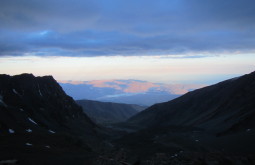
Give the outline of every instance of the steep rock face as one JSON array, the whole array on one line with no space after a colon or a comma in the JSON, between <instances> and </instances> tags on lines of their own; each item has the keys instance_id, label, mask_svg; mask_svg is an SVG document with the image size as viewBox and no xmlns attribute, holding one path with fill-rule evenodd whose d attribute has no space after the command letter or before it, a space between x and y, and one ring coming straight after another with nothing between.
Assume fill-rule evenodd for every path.
<instances>
[{"instance_id":1,"label":"steep rock face","mask_svg":"<svg viewBox=\"0 0 255 165\"><path fill-rule=\"evenodd\" d=\"M134 116L127 122L146 127L165 126L171 125L194 126L214 131L226 131L232 129L246 129L254 128L255 124L255 87L255 72L238 78L231 79L208 87L207 87L190 92L174 100L165 103L157 104Z\"/></svg>"},{"instance_id":2,"label":"steep rock face","mask_svg":"<svg viewBox=\"0 0 255 165\"><path fill-rule=\"evenodd\" d=\"M31 123L28 118L29 118L36 122L40 126L45 128L62 130L69 129L71 130L73 121L78 121L83 122L85 127L93 128L95 125L82 111L81 107L78 106L72 98L66 95L62 89L57 83L51 76L41 77L35 77L30 74L24 74L16 76L1 75L0 77L1 113L1 122L5 121L5 125L12 125L17 128L17 132L22 125L14 124L15 122L19 122L21 117L26 117L28 121L23 123ZM2 131L6 131L4 128Z\"/></svg>"},{"instance_id":3,"label":"steep rock face","mask_svg":"<svg viewBox=\"0 0 255 165\"><path fill-rule=\"evenodd\" d=\"M143 108L145 109L146 108L141 106L135 105L123 104L119 103L103 102L88 100L77 100L76 102L81 106L82 106L85 113L91 118L95 121L99 123L110 123L123 122L129 118L137 113L138 113L138 110L136 109L140 109L139 110Z\"/></svg>"},{"instance_id":4,"label":"steep rock face","mask_svg":"<svg viewBox=\"0 0 255 165\"><path fill-rule=\"evenodd\" d=\"M36 157L39 155L45 155L52 156L52 163L56 158L51 155L65 153L68 155L72 155L76 152L80 153L89 152L94 149L92 145L99 141L97 134L98 127L83 112L81 107L77 105L73 99L65 94L65 93L55 80L51 76L39 77L35 77L31 74L24 74L16 76L0 75L0 147L0 159L4 159L6 157L14 157L19 159L23 164L34 164L33 160L29 158L27 157ZM36 163L37 164L44 163L42 162L44 161ZM50 159L45 159L45 161L49 161ZM27 162L28 158L31 162Z\"/></svg>"}]
</instances>

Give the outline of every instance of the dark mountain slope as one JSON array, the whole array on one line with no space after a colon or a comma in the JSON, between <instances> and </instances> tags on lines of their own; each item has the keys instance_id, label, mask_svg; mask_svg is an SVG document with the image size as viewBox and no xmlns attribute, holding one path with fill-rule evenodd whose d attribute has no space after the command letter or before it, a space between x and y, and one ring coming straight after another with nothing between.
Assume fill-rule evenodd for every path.
<instances>
[{"instance_id":1,"label":"dark mountain slope","mask_svg":"<svg viewBox=\"0 0 255 165\"><path fill-rule=\"evenodd\" d=\"M125 123L118 126L124 129L129 128L134 131L115 141L121 146L127 149L127 153L136 158L141 160L142 164L208 164L251 165L255 164L255 76L255 72L237 78L231 79L217 84L190 92L174 100L164 103L154 105L132 117Z\"/></svg>"},{"instance_id":2,"label":"dark mountain slope","mask_svg":"<svg viewBox=\"0 0 255 165\"><path fill-rule=\"evenodd\" d=\"M131 118L128 122L137 125L145 127L166 126L170 125L193 126L216 131L225 131L231 129L247 129L254 128L255 124L255 72L238 78L231 79L208 87L207 87L190 92L174 100L164 103L154 105Z\"/></svg>"},{"instance_id":3,"label":"dark mountain slope","mask_svg":"<svg viewBox=\"0 0 255 165\"><path fill-rule=\"evenodd\" d=\"M123 122L129 118L137 113L138 113L137 107L139 110L144 107L140 106L138 106L126 104L116 103L107 102L103 102L88 100L77 100L76 102L81 106L82 106L85 113L92 119L98 123L104 124L109 123Z\"/></svg>"},{"instance_id":4,"label":"dark mountain slope","mask_svg":"<svg viewBox=\"0 0 255 165\"><path fill-rule=\"evenodd\" d=\"M17 159L22 164L55 164L63 162L70 164L75 160L79 165L80 161L87 161L86 157L91 154L93 155L91 151L98 147L100 139L98 135L99 129L83 112L81 107L77 105L73 99L65 94L61 87L58 84L51 76L39 77L35 77L31 74L24 74L16 76L0 75L0 160L11 159Z\"/></svg>"}]
</instances>

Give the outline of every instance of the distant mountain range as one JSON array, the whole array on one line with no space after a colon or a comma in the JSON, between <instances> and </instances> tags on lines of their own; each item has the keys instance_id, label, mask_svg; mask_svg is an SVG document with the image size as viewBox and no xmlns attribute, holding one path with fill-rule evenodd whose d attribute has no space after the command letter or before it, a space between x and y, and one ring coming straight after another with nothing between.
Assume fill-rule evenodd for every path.
<instances>
[{"instance_id":1,"label":"distant mountain range","mask_svg":"<svg viewBox=\"0 0 255 165\"><path fill-rule=\"evenodd\" d=\"M97 123L102 124L108 124L120 122L124 122L125 121L132 116L145 109L146 107L141 106L137 105L125 104L119 103L103 102L88 100L78 100L75 102L81 106L82 106L83 110L91 119Z\"/></svg>"},{"instance_id":2,"label":"distant mountain range","mask_svg":"<svg viewBox=\"0 0 255 165\"><path fill-rule=\"evenodd\" d=\"M131 104L135 104L148 106L152 105L156 103L165 102L171 100L180 96L188 92L198 88L204 87L206 85L196 84L169 84L153 83L144 81L136 80L95 80L93 81L59 81L60 84L66 92L76 100L84 99L101 101L121 103Z\"/></svg>"}]
</instances>

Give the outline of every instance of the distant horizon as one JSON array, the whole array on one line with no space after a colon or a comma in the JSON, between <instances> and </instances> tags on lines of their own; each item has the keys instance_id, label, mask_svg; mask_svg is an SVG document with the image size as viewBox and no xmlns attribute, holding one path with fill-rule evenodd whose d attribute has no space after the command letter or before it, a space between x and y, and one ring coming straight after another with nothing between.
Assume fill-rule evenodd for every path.
<instances>
[{"instance_id":1,"label":"distant horizon","mask_svg":"<svg viewBox=\"0 0 255 165\"><path fill-rule=\"evenodd\" d=\"M0 74L4 74L8 75L13 76L24 74L31 74L37 77L37 76L41 77L46 76L51 76L59 83L78 85L83 84L86 82L99 81L109 82L112 81L136 81L145 82L149 82L157 84L170 84L174 85L183 84L183 85L188 84L193 84L209 86L210 85L217 84L217 83L231 79L242 76L250 73L254 71L252 71L247 73L241 74L222 75L215 75L213 76L218 77L214 79L211 75L206 78L210 78L214 80L205 82L205 80L198 80L191 82L193 81L179 82L174 81L170 82L163 82L153 81L142 79L117 79L119 78L113 79L84 79L80 80L62 79L57 79L52 75L51 74L39 75L29 72L19 73L15 74L1 73Z\"/></svg>"},{"instance_id":2,"label":"distant horizon","mask_svg":"<svg viewBox=\"0 0 255 165\"><path fill-rule=\"evenodd\" d=\"M197 80L197 82L165 82L154 82L146 80L138 79L97 79L79 80L60 80L56 79L57 82L60 83L69 83L74 85L78 85L86 83L84 82L101 81L107 82L114 81L136 81L145 82L149 82L157 84L170 84L174 85L179 84L192 84L207 85L205 86L210 85L230 79L242 76L242 75L246 75L244 74L236 74L231 75L221 75L222 76L221 78L220 75L215 75L216 76L220 77L219 78L212 81L211 80L211 84L209 83L199 83L199 80ZM202 79L201 82L203 82ZM247 74L249 74L248 72Z\"/></svg>"},{"instance_id":3,"label":"distant horizon","mask_svg":"<svg viewBox=\"0 0 255 165\"><path fill-rule=\"evenodd\" d=\"M181 83L185 84L196 83L209 85L235 77L247 74L255 70L255 66L253 61L255 61L255 56L247 54L245 59L240 55L230 55L228 56L222 56L199 58L189 58L181 59L157 57L152 56L146 57L81 57L38 57L34 56L14 57L1 57L0 60L1 65L0 69L0 73L3 73L13 75L24 73L31 73L37 76L52 75L57 80L87 81L96 80L104 80L119 79L125 80L130 79L146 81L157 83L168 83L172 84Z\"/></svg>"},{"instance_id":4,"label":"distant horizon","mask_svg":"<svg viewBox=\"0 0 255 165\"><path fill-rule=\"evenodd\" d=\"M158 84L196 84L209 86L226 80L242 76L243 75L251 73L252 71L247 73L241 74L232 74L226 75L222 74L208 75L206 80L202 80L197 79L196 81L164 81L166 82L153 81L142 79L127 79L121 78L123 79L118 78L106 79L77 79L79 80L73 79L56 79L54 75L50 74L40 75L42 74L37 74L29 72L17 73L18 74L0 73L1 74L5 74L13 76L17 75L26 74L32 74L35 76L43 77L44 76L51 76L59 83L64 83L77 84L77 85L81 84L85 82L98 81L137 81L146 82L150 82ZM204 75L205 76L206 78L206 75Z\"/></svg>"},{"instance_id":5,"label":"distant horizon","mask_svg":"<svg viewBox=\"0 0 255 165\"><path fill-rule=\"evenodd\" d=\"M149 82L157 84L196 84L209 86L226 80L242 76L243 75L251 73L251 72L243 74L239 74L221 75L222 74L214 75L214 76L218 78L213 79L213 78L211 75L206 78L212 79L214 80L207 81L205 80L187 81L184 82L180 81L179 82L175 81L163 82L153 81L142 79L121 79L117 78L107 79L85 79L79 80L81 79L76 80L68 79L56 79L55 76L54 76L50 74L40 75L30 72L24 72L22 73L12 74L4 73L0 73L0 74L4 74L8 75L13 76L24 74L31 74L37 77L37 76L42 77L47 76L51 76L59 83L68 83L76 85L83 84L84 82L99 81L134 81Z\"/></svg>"}]
</instances>

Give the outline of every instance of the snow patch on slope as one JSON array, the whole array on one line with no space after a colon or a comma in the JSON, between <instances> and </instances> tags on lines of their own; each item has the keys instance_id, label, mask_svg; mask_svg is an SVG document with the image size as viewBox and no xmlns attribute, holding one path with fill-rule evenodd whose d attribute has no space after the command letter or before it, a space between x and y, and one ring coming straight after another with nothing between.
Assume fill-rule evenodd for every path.
<instances>
[{"instance_id":1,"label":"snow patch on slope","mask_svg":"<svg viewBox=\"0 0 255 165\"><path fill-rule=\"evenodd\" d=\"M17 94L18 95L20 94L14 89L12 89L13 93Z\"/></svg>"},{"instance_id":2,"label":"snow patch on slope","mask_svg":"<svg viewBox=\"0 0 255 165\"><path fill-rule=\"evenodd\" d=\"M30 129L25 130L30 133L31 132L33 131Z\"/></svg>"},{"instance_id":3,"label":"snow patch on slope","mask_svg":"<svg viewBox=\"0 0 255 165\"><path fill-rule=\"evenodd\" d=\"M12 129L9 129L9 133L12 134L16 132Z\"/></svg>"},{"instance_id":4,"label":"snow patch on slope","mask_svg":"<svg viewBox=\"0 0 255 165\"><path fill-rule=\"evenodd\" d=\"M27 143L24 145L31 146L33 145L31 143Z\"/></svg>"},{"instance_id":5,"label":"snow patch on slope","mask_svg":"<svg viewBox=\"0 0 255 165\"><path fill-rule=\"evenodd\" d=\"M29 121L37 125L38 125L35 121L30 118L28 118Z\"/></svg>"},{"instance_id":6,"label":"snow patch on slope","mask_svg":"<svg viewBox=\"0 0 255 165\"><path fill-rule=\"evenodd\" d=\"M15 164L19 161L15 159L12 160L2 160L1 159L0 164L7 164L5 165L11 164Z\"/></svg>"},{"instance_id":7,"label":"snow patch on slope","mask_svg":"<svg viewBox=\"0 0 255 165\"><path fill-rule=\"evenodd\" d=\"M2 99L4 98L2 97L4 96L0 95L0 106L1 104L6 107L7 107L7 106Z\"/></svg>"}]
</instances>

